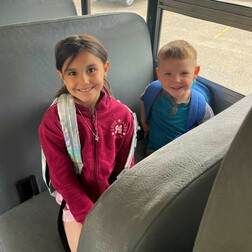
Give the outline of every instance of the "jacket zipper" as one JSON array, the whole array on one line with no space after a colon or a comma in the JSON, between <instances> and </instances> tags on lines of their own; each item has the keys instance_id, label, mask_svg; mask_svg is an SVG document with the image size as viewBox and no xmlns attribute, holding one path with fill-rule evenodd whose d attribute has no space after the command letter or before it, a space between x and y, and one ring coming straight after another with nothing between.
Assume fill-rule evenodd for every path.
<instances>
[{"instance_id":1,"label":"jacket zipper","mask_svg":"<svg viewBox=\"0 0 252 252\"><path fill-rule=\"evenodd\" d=\"M98 140L97 142L94 138L93 142L94 140L94 180L96 183L96 190L95 195L96 193L96 199L98 196L99 191L98 180L98 170L97 163L98 165L97 158L97 148ZM98 135L97 122L97 112L94 112L96 113L92 115L92 122L94 131L96 135Z\"/></svg>"}]
</instances>

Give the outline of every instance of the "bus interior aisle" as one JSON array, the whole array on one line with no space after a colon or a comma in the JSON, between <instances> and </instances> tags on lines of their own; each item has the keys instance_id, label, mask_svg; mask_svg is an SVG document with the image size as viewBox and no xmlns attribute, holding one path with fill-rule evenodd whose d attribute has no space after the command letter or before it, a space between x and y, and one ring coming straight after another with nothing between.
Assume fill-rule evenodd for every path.
<instances>
[{"instance_id":1,"label":"bus interior aisle","mask_svg":"<svg viewBox=\"0 0 252 252\"><path fill-rule=\"evenodd\" d=\"M188 40L198 50L198 63L201 68L197 81L208 87L213 96L213 108L215 116L206 122L173 141L149 156L145 156L146 143L140 130L135 154L136 160L135 167L118 179L99 199L88 216L81 234L78 251L99 252L162 252L166 251L179 252L202 251L206 252L241 251L248 252L252 251L252 243L249 232L252 228L250 213L252 208L251 193L252 162L249 154L251 143L252 84L250 76L252 69L252 2L244 0L114 0L0 0L0 73L1 77L0 112L1 121L0 136L0 252L59 252L64 251L57 230L57 219L59 207L46 188L41 171L41 151L38 135L38 127L44 113L52 102L57 91L62 84L55 72L54 46L59 40L69 35L86 33L95 36L103 43L109 54L110 68L108 78L114 96L135 112L140 122L140 96L147 85L156 79L157 53L160 47L169 41L180 39Z\"/></svg>"}]
</instances>

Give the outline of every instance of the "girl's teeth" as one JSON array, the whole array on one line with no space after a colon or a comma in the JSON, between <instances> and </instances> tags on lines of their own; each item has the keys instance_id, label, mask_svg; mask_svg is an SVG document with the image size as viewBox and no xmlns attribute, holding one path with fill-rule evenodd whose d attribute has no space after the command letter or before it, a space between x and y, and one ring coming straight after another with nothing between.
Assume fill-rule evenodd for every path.
<instances>
[{"instance_id":1,"label":"girl's teeth","mask_svg":"<svg viewBox=\"0 0 252 252\"><path fill-rule=\"evenodd\" d=\"M80 89L78 90L82 92L86 92L90 90L91 90L91 88L88 88L84 89Z\"/></svg>"}]
</instances>

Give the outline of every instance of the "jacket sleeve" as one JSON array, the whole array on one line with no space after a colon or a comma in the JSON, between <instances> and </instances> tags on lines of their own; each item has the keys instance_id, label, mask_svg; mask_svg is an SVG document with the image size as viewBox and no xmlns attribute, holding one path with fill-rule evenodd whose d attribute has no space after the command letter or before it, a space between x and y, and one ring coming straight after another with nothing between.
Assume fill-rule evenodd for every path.
<instances>
[{"instance_id":1,"label":"jacket sleeve","mask_svg":"<svg viewBox=\"0 0 252 252\"><path fill-rule=\"evenodd\" d=\"M94 204L85 192L78 179L74 171L74 167L67 152L61 126L55 106L50 108L49 108L42 121L39 128L39 137L42 148L46 158L49 169L50 177L53 186L56 191L61 194L66 202L69 206L71 212L75 218L77 222L83 223L85 218L93 206Z\"/></svg>"}]
</instances>

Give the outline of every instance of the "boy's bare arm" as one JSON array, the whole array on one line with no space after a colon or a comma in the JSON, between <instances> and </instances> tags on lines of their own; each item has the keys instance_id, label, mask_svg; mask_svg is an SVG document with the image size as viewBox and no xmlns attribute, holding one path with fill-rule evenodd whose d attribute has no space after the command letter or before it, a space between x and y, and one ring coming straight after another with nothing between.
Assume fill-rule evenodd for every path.
<instances>
[{"instance_id":1,"label":"boy's bare arm","mask_svg":"<svg viewBox=\"0 0 252 252\"><path fill-rule=\"evenodd\" d=\"M141 124L143 128L144 132L144 138L146 138L148 133L148 125L146 119L144 107L144 103L145 102L141 101L140 108L140 118Z\"/></svg>"}]
</instances>

